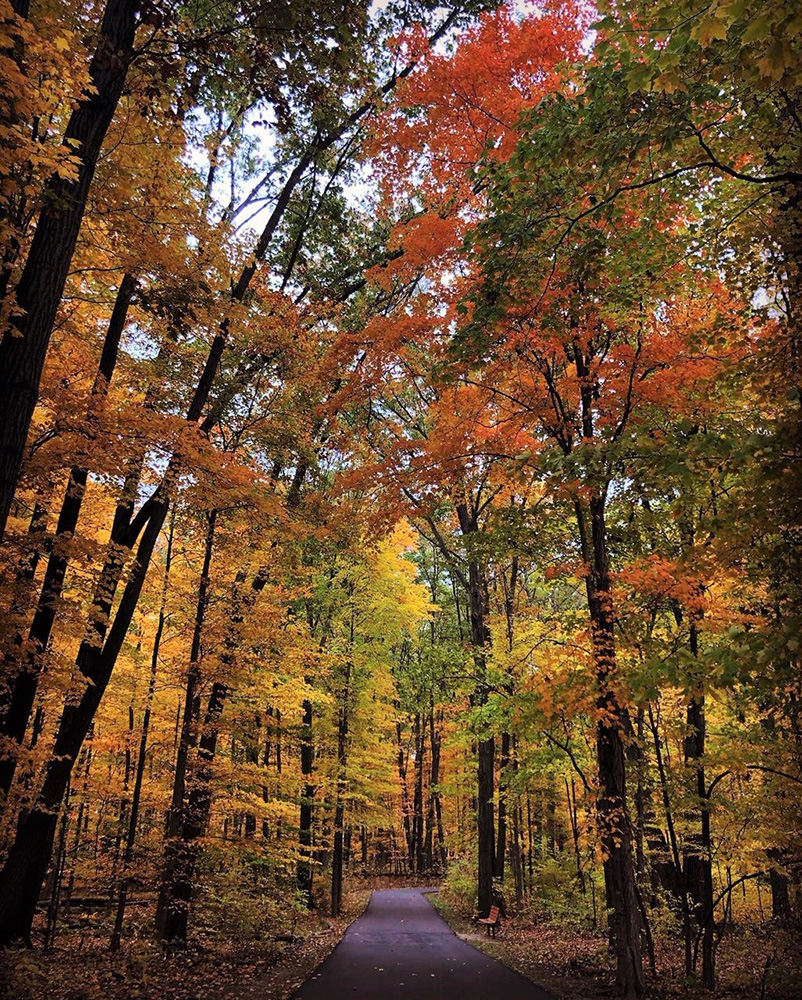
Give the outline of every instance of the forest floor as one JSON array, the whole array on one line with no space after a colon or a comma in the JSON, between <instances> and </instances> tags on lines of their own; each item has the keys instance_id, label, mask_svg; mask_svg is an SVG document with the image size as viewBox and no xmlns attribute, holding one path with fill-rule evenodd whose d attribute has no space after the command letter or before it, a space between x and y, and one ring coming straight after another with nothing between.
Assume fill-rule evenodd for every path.
<instances>
[{"instance_id":1,"label":"forest floor","mask_svg":"<svg viewBox=\"0 0 802 1000\"><path fill-rule=\"evenodd\" d=\"M560 1000L607 1000L614 995L614 968L603 933L516 916L504 922L497 938L490 938L471 920L435 897L429 898L459 937L522 974ZM719 980L715 1000L798 1000L802 995L802 935L768 925L758 930L737 927L725 935L718 949L717 962ZM656 978L650 981L648 995L653 1000L698 1000L703 992L698 981L688 981L676 961L681 941L658 939L656 943Z\"/></svg>"},{"instance_id":2,"label":"forest floor","mask_svg":"<svg viewBox=\"0 0 802 1000\"><path fill-rule=\"evenodd\" d=\"M121 951L111 954L108 950L108 930L101 921L89 926L61 929L51 950L14 948L0 954L0 997L8 1000L197 1000L286 1000L340 941L349 924L363 912L373 888L403 885L401 879L354 880L344 891L342 916L333 919L318 911L294 919L289 941L266 937L261 940L224 939L223 935L198 934L186 949L167 956L147 935L124 941ZM140 919L146 927L152 914L142 914Z\"/></svg>"},{"instance_id":3,"label":"forest floor","mask_svg":"<svg viewBox=\"0 0 802 1000\"><path fill-rule=\"evenodd\" d=\"M168 956L144 933L125 942L115 955L108 952L108 931L103 921L84 921L71 928L61 928L52 949L12 949L0 955L0 996L8 1000L268 1000L287 1000L338 944L349 924L363 912L373 889L413 887L432 884L432 879L383 876L353 879L345 886L343 915L333 920L319 911L296 917L287 935L266 936L260 940L226 939L224 926L197 934L186 950ZM497 939L489 939L467 918L436 897L429 898L461 938L519 972L560 1000L606 1000L613 996L613 969L603 934L517 915L505 922ZM738 925L724 936L718 951L719 986L715 1000L798 1000L802 995L802 936L770 925L747 930ZM676 963L680 944L666 935L657 935L657 978L648 993L653 1000L699 1000L700 985L686 981ZM142 929L150 926L152 914L137 914Z\"/></svg>"}]
</instances>

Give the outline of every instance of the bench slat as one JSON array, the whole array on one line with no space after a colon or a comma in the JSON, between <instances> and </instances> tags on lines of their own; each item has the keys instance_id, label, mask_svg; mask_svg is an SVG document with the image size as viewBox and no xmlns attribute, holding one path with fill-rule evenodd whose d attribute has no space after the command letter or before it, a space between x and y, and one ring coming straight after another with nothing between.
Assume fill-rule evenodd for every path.
<instances>
[{"instance_id":1,"label":"bench slat","mask_svg":"<svg viewBox=\"0 0 802 1000\"><path fill-rule=\"evenodd\" d=\"M484 918L479 918L477 922L481 925L486 927L488 935L495 937L496 929L500 924L501 920L500 907L494 904L490 910L488 917Z\"/></svg>"}]
</instances>

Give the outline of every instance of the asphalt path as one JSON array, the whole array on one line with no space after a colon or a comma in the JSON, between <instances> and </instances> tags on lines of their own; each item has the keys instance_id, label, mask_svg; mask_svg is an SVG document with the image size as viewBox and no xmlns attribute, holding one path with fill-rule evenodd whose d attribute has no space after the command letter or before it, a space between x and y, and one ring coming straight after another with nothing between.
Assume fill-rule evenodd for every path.
<instances>
[{"instance_id":1,"label":"asphalt path","mask_svg":"<svg viewBox=\"0 0 802 1000\"><path fill-rule=\"evenodd\" d=\"M294 1000L457 1000L555 1000L551 996L520 975L458 938L430 904L421 889L373 891L368 908L348 929L342 941L294 995Z\"/></svg>"}]
</instances>

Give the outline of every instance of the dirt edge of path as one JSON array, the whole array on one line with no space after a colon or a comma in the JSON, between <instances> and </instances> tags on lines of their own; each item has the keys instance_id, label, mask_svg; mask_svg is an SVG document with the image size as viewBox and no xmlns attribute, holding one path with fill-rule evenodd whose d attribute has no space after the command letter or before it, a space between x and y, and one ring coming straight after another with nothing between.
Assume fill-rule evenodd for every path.
<instances>
[{"instance_id":1,"label":"dirt edge of path","mask_svg":"<svg viewBox=\"0 0 802 1000\"><path fill-rule=\"evenodd\" d=\"M220 994L219 1000L288 1000L334 950L341 941L350 925L361 916L367 907L372 893L372 888L357 888L346 893L343 912L338 918L327 918L325 928L309 934L304 940L290 944L281 952L275 960L255 969L246 981L241 980L232 985L231 989Z\"/></svg>"}]
</instances>

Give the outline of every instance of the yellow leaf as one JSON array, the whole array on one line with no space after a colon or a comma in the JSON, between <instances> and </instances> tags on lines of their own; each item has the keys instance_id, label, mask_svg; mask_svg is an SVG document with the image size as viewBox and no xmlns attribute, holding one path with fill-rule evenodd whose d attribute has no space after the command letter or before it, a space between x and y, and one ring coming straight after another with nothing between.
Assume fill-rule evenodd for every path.
<instances>
[{"instance_id":1,"label":"yellow leaf","mask_svg":"<svg viewBox=\"0 0 802 1000\"><path fill-rule=\"evenodd\" d=\"M714 16L709 16L702 20L696 27L692 33L692 37L698 40L702 46L708 46L714 39L723 40L727 37L728 28L725 23Z\"/></svg>"}]
</instances>

